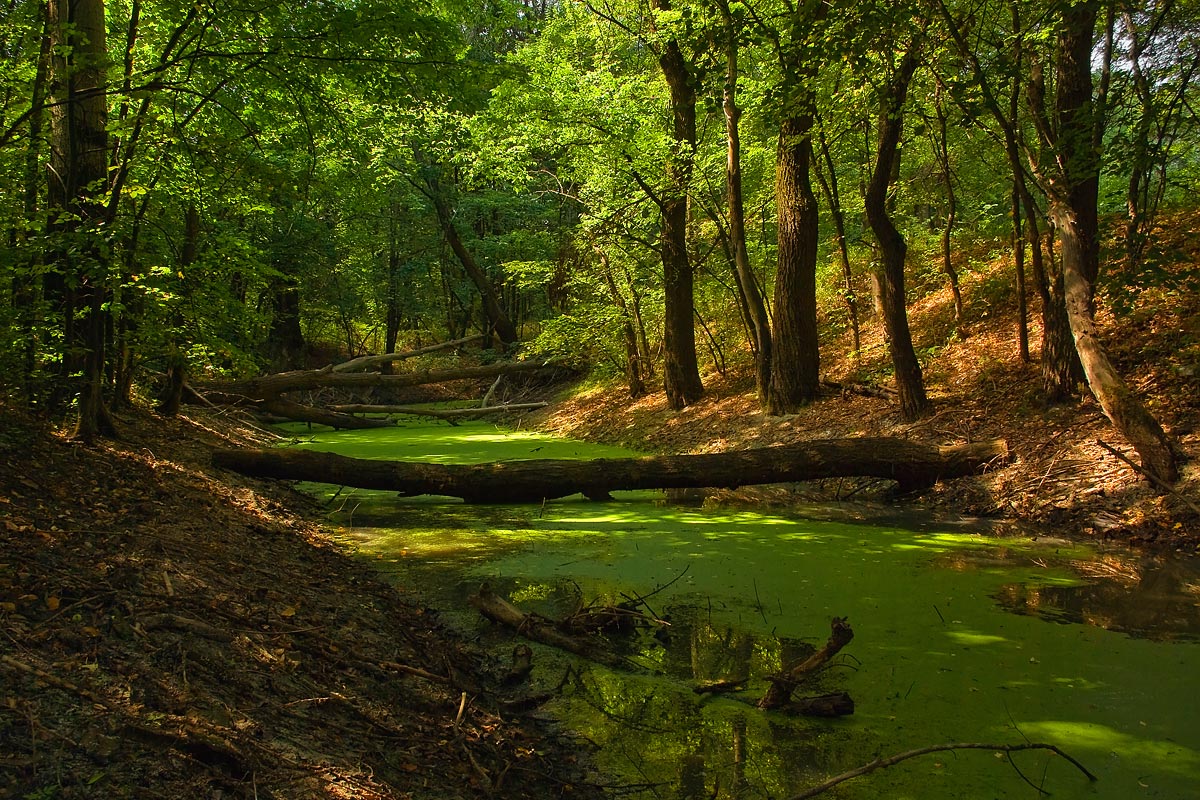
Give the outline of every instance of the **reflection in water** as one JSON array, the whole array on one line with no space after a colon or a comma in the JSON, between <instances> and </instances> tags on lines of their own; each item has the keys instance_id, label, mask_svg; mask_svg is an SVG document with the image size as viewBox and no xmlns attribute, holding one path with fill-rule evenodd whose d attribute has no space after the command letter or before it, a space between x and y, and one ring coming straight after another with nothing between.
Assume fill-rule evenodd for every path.
<instances>
[{"instance_id":1,"label":"reflection in water","mask_svg":"<svg viewBox=\"0 0 1200 800\"><path fill-rule=\"evenodd\" d=\"M665 634L645 629L620 644L636 667L623 672L590 665L545 648L535 648L533 692L554 688L569 674L563 697L548 707L567 728L596 744L601 783L622 785L644 798L784 798L879 756L950 741L1013 743L1039 738L1060 745L1101 777L1095 785L1080 780L1074 768L1046 754L1014 754L1014 764L1059 798L1193 797L1200 782L1200 719L1191 700L1200 668L1200 571L1194 562L1104 554L1071 543L989 538L963 528L847 525L736 511L656 505L650 492L607 503L564 501L544 505L472 507L439 501L398 501L392 494L344 491L329 508L362 553L404 586L417 586L450 622L507 658L514 634L484 622L464 601L484 579L527 610L559 618L587 602L613 603L672 584L651 600L654 616L669 619ZM934 800L1038 796L1007 760L976 752L917 759L840 787L829 796L857 800ZM857 635L841 662L802 693L846 690L856 701L856 714L834 720L797 718L753 708L770 675L825 641L831 616L849 616ZM441 440L432 432L379 430L334 437L316 445L353 455L393 455L425 447L445 460L476 458L483 449L504 458L502 438ZM745 678L745 689L733 695L697 695L695 684ZM525 457L543 442L527 435L515 440L510 457Z\"/></svg>"},{"instance_id":2,"label":"reflection in water","mask_svg":"<svg viewBox=\"0 0 1200 800\"><path fill-rule=\"evenodd\" d=\"M993 596L1002 607L1014 613L1031 615L1055 622L1086 624L1136 637L1165 641L1200 641L1200 572L1194 562L1132 553L1107 553L1084 559L1069 557L1060 560L1059 566L1067 566L1080 580L1069 584L1042 583L1026 581L1004 584ZM985 552L964 551L941 557L936 562L939 566L960 570L1005 568L1010 569L1030 566L1047 567L1050 557L996 547Z\"/></svg>"}]
</instances>

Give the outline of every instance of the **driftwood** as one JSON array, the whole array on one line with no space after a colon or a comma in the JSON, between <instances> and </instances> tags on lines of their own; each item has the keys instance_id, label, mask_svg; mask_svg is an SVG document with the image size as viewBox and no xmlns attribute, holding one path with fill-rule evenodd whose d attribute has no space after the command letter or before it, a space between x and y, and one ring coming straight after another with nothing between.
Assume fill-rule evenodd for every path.
<instances>
[{"instance_id":1,"label":"driftwood","mask_svg":"<svg viewBox=\"0 0 1200 800\"><path fill-rule=\"evenodd\" d=\"M346 414L386 414L424 416L444 420L456 425L459 420L500 413L538 409L546 407L548 402L532 402L530 403L515 403L483 407L436 409L421 406L374 404L346 404L329 406L330 411Z\"/></svg>"},{"instance_id":2,"label":"driftwood","mask_svg":"<svg viewBox=\"0 0 1200 800\"><path fill-rule=\"evenodd\" d=\"M554 622L538 615L524 612L498 595L485 582L478 593L470 596L468 601L486 617L516 630L529 639L558 648L609 666L616 666L622 663L623 659L597 642L583 637L568 635L559 630Z\"/></svg>"},{"instance_id":3,"label":"driftwood","mask_svg":"<svg viewBox=\"0 0 1200 800\"><path fill-rule=\"evenodd\" d=\"M831 634L826 644L819 650L800 663L792 667L782 674L769 677L770 685L767 691L757 704L760 709L773 709L782 707L789 703L792 693L797 686L820 669L847 644L853 639L853 631L846 619L835 617L831 622Z\"/></svg>"},{"instance_id":4,"label":"driftwood","mask_svg":"<svg viewBox=\"0 0 1200 800\"><path fill-rule=\"evenodd\" d=\"M219 450L213 453L213 465L251 476L320 482L395 492L408 496L428 494L458 497L473 503L508 502L535 502L581 493L592 499L604 499L611 490L670 488L734 488L738 486L852 476L867 476L897 480L902 492L926 488L943 479L977 473L1008 454L1003 440L939 447L890 438L847 438L815 441L735 452L580 461L547 459L464 465L354 459L330 453L301 450Z\"/></svg>"}]
</instances>

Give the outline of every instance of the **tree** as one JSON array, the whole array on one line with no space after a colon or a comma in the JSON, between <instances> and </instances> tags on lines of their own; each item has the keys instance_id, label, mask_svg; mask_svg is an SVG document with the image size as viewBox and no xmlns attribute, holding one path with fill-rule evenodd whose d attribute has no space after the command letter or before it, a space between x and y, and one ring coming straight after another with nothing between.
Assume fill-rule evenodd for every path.
<instances>
[{"instance_id":1,"label":"tree","mask_svg":"<svg viewBox=\"0 0 1200 800\"><path fill-rule=\"evenodd\" d=\"M103 397L106 332L111 313L104 307L110 296L107 231L111 220L108 199L107 67L106 20L103 0L50 0L48 24L51 44L51 171L48 200L51 223L57 235L55 251L51 256L50 288L66 329L62 377L78 385L78 413L75 436L90 443L96 436L116 434Z\"/></svg>"},{"instance_id":2,"label":"tree","mask_svg":"<svg viewBox=\"0 0 1200 800\"><path fill-rule=\"evenodd\" d=\"M674 32L662 32L664 25L651 15L651 31L664 37L658 45L658 61L669 90L674 150L667 162L666 181L658 201L661 212L661 256L663 268L664 303L664 377L667 402L672 409L679 410L696 402L704 394L696 354L693 299L694 276L688 249L689 204L688 195L697 143L696 122L696 92L691 71ZM651 0L651 8L659 16L672 10L670 0Z\"/></svg>"},{"instance_id":3,"label":"tree","mask_svg":"<svg viewBox=\"0 0 1200 800\"><path fill-rule=\"evenodd\" d=\"M879 112L876 156L864 200L866 215L879 247L881 265L874 277L894 369L902 416L909 420L918 418L927 411L928 405L921 369L913 345L907 317L905 281L906 242L888 213L888 191L897 162L904 117L904 108L909 86L920 62L921 34L914 34L879 92Z\"/></svg>"},{"instance_id":4,"label":"tree","mask_svg":"<svg viewBox=\"0 0 1200 800\"><path fill-rule=\"evenodd\" d=\"M1062 241L1062 262L1067 312L1075 344L1090 387L1107 417L1137 451L1148 474L1164 483L1173 483L1178 477L1175 457L1163 429L1120 377L1100 340L1093 310L1095 281L1100 270L1097 212L1101 146L1104 121L1105 85L1097 96L1093 95L1092 59L1095 31L1101 4L1094 0L1061 6L1055 49L1055 82L1054 125L1040 119L1039 133L1045 146L1055 154L1052 162L1039 166L1040 179L1049 199L1049 215Z\"/></svg>"}]
</instances>

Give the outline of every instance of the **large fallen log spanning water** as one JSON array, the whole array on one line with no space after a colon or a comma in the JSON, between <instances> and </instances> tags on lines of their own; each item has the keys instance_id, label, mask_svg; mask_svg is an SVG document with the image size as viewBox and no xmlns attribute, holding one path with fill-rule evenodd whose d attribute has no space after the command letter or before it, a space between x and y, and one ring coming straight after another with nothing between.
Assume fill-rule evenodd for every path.
<instances>
[{"instance_id":1,"label":"large fallen log spanning water","mask_svg":"<svg viewBox=\"0 0 1200 800\"><path fill-rule=\"evenodd\" d=\"M865 476L896 480L902 492L930 487L939 480L978 473L992 463L1007 457L1008 449L1003 439L941 447L892 438L841 438L722 453L572 460L541 459L466 465L356 459L331 453L289 449L215 451L213 465L251 476L320 482L369 489L394 491L406 496L429 494L458 497L472 503L535 502L580 493L595 499L605 498L612 490L670 488L735 488L740 486L839 477Z\"/></svg>"}]
</instances>

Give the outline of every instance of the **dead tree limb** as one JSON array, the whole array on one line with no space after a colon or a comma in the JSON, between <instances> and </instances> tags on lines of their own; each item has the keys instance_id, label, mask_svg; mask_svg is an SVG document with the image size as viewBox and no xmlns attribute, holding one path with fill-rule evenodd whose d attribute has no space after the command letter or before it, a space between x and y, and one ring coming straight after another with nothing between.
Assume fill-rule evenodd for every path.
<instances>
[{"instance_id":1,"label":"dead tree limb","mask_svg":"<svg viewBox=\"0 0 1200 800\"><path fill-rule=\"evenodd\" d=\"M978 473L1009 452L1003 440L939 447L894 438L854 438L813 441L758 449L720 453L589 460L547 459L464 465L358 459L308 450L216 450L212 463L250 476L322 482L361 488L393 491L409 496L428 494L458 497L473 503L539 502L578 493L601 500L614 490L711 487L718 488L852 476L866 476L896 480L902 492L926 488L940 480Z\"/></svg>"},{"instance_id":2,"label":"dead tree limb","mask_svg":"<svg viewBox=\"0 0 1200 800\"><path fill-rule=\"evenodd\" d=\"M480 588L479 593L469 596L468 601L486 617L514 629L526 638L561 649L609 666L618 666L624 660L598 643L582 637L566 635L558 629L554 622L538 615L524 612L498 595L485 583Z\"/></svg>"},{"instance_id":3,"label":"dead tree limb","mask_svg":"<svg viewBox=\"0 0 1200 800\"><path fill-rule=\"evenodd\" d=\"M1090 781L1095 782L1098 778L1074 758L1055 745L1046 743L1001 744L973 743L949 743L920 748L900 753L889 757L877 759L867 764L839 775L817 786L792 796L787 800L806 800L823 793L843 782L896 764L908 759L932 753L966 749L979 749L1005 753L1009 754L1027 750L1048 750L1064 758L1082 772Z\"/></svg>"},{"instance_id":4,"label":"dead tree limb","mask_svg":"<svg viewBox=\"0 0 1200 800\"><path fill-rule=\"evenodd\" d=\"M395 425L391 419L369 419L322 408L297 403L281 397L276 397L256 405L261 411L274 417L280 417L286 420L304 422L324 425L338 429L367 429Z\"/></svg>"},{"instance_id":5,"label":"dead tree limb","mask_svg":"<svg viewBox=\"0 0 1200 800\"><path fill-rule=\"evenodd\" d=\"M480 334L451 341L439 343L403 352L368 356L364 356L334 365L330 368L332 372L337 373L362 372L384 364L391 363L481 341L484 337Z\"/></svg>"},{"instance_id":6,"label":"dead tree limb","mask_svg":"<svg viewBox=\"0 0 1200 800\"><path fill-rule=\"evenodd\" d=\"M760 709L774 709L782 707L790 701L792 692L804 681L812 676L853 639L854 633L848 622L843 618L835 617L831 622L831 635L823 647L803 661L787 670L785 673L768 677L770 685L767 691L757 704Z\"/></svg>"}]
</instances>

